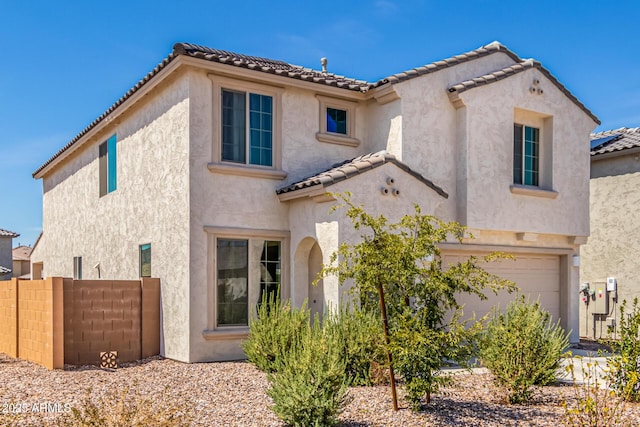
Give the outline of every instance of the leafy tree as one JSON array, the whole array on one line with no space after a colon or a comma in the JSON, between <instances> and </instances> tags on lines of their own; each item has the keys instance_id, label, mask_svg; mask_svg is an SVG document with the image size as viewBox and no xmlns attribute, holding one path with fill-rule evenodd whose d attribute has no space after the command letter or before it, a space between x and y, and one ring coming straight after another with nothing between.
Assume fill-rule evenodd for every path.
<instances>
[{"instance_id":1,"label":"leafy tree","mask_svg":"<svg viewBox=\"0 0 640 427\"><path fill-rule=\"evenodd\" d=\"M489 273L482 268L481 263L505 257L505 254L493 253L481 259L472 256L465 261L443 268L438 244L452 238L461 243L466 228L455 222L444 222L433 216L421 214L420 208L416 204L414 214L403 216L398 223L390 223L384 215L374 216L350 201L350 194L337 195L344 203L334 209L344 208L354 227L363 232L362 241L356 244L341 243L338 251L332 255L331 264L323 267L320 276L337 275L341 284L351 280L364 306L379 309L375 296L383 294L388 317L389 345L396 365L405 381L408 397L414 408L419 408L423 396L429 404L430 396L446 379L437 375L445 361L453 361L465 366L470 356L476 353L477 343L475 335L479 328L463 322L462 308L456 298L461 294L472 294L486 300L485 291L514 290L514 284Z\"/></svg>"}]
</instances>

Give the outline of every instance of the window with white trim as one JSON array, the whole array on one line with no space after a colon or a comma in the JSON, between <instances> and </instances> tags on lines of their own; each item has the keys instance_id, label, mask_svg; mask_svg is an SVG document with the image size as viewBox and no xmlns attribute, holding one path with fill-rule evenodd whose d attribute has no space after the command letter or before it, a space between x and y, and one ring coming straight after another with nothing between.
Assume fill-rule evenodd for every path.
<instances>
[{"instance_id":1,"label":"window with white trim","mask_svg":"<svg viewBox=\"0 0 640 427\"><path fill-rule=\"evenodd\" d=\"M540 129L519 124L514 124L514 152L513 179L515 184L534 186L539 186L540 160Z\"/></svg>"},{"instance_id":2,"label":"window with white trim","mask_svg":"<svg viewBox=\"0 0 640 427\"><path fill-rule=\"evenodd\" d=\"M268 95L224 89L221 90L222 101L222 161L263 166L273 166L273 98Z\"/></svg>"}]
</instances>

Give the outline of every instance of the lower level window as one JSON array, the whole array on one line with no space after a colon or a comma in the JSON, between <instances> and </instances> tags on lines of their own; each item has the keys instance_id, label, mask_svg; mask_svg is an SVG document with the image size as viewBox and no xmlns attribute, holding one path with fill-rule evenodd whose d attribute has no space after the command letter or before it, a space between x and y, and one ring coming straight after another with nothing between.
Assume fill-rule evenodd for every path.
<instances>
[{"instance_id":1,"label":"lower level window","mask_svg":"<svg viewBox=\"0 0 640 427\"><path fill-rule=\"evenodd\" d=\"M140 272L140 277L151 277L151 244L144 244L139 246Z\"/></svg>"},{"instance_id":2,"label":"lower level window","mask_svg":"<svg viewBox=\"0 0 640 427\"><path fill-rule=\"evenodd\" d=\"M250 310L255 310L262 299L278 292L281 282L281 242L261 239L228 239L218 238L216 242L217 288L216 294L217 314L216 322L218 326L247 326L250 315Z\"/></svg>"},{"instance_id":3,"label":"lower level window","mask_svg":"<svg viewBox=\"0 0 640 427\"><path fill-rule=\"evenodd\" d=\"M80 256L74 257L73 279L80 280L82 279L82 256Z\"/></svg>"}]
</instances>

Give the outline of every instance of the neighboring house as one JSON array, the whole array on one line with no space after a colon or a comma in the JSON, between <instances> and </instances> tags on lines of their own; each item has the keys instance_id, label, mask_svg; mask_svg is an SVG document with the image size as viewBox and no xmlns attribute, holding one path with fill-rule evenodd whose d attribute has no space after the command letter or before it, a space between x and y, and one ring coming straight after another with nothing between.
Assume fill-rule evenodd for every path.
<instances>
[{"instance_id":1,"label":"neighboring house","mask_svg":"<svg viewBox=\"0 0 640 427\"><path fill-rule=\"evenodd\" d=\"M12 249L13 269L12 276L27 279L31 278L30 259L32 248L29 246L20 245Z\"/></svg>"},{"instance_id":2,"label":"neighboring house","mask_svg":"<svg viewBox=\"0 0 640 427\"><path fill-rule=\"evenodd\" d=\"M574 263L588 235L589 167L588 141L599 120L536 60L524 60L498 42L371 83L275 61L178 42L172 53L119 100L33 173L43 184L43 234L30 259L49 276L120 279L149 275L162 279L163 356L187 362L244 358L240 345L261 295L278 288L297 305L308 299L313 313L340 302L342 291L333 277L315 287L310 284L341 242L355 242L360 236L342 211L329 212L336 201L328 192L353 192L353 201L394 221L420 204L422 212L467 225L476 238L442 244L444 263L497 250L515 254L518 259L489 266L492 271L516 281L525 293L540 298L544 307L578 338L578 270ZM484 315L492 305L513 297L501 294L485 302L467 298L466 311Z\"/></svg>"},{"instance_id":3,"label":"neighboring house","mask_svg":"<svg viewBox=\"0 0 640 427\"><path fill-rule=\"evenodd\" d=\"M19 234L8 230L0 229L0 280L9 280L12 276L12 239L18 237Z\"/></svg>"},{"instance_id":4,"label":"neighboring house","mask_svg":"<svg viewBox=\"0 0 640 427\"><path fill-rule=\"evenodd\" d=\"M591 136L590 216L591 232L588 242L582 249L582 264L580 282L588 285L595 292L587 307L581 303L580 330L581 335L598 338L607 336L607 326L614 326L619 317L620 302L627 300L630 307L635 297L640 299L639 272L640 264L637 259L640 224L640 172L640 128L621 128L614 130L596 133ZM612 292L607 292L607 278L615 278L616 285L609 284Z\"/></svg>"}]
</instances>

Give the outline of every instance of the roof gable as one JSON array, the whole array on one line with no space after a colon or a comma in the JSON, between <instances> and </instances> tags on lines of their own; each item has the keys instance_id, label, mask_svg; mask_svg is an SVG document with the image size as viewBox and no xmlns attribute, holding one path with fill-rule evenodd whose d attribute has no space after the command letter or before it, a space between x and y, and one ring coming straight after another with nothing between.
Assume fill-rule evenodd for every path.
<instances>
[{"instance_id":1,"label":"roof gable","mask_svg":"<svg viewBox=\"0 0 640 427\"><path fill-rule=\"evenodd\" d=\"M337 164L326 170L303 179L276 190L276 194L283 200L287 200L296 198L300 195L294 193L310 189L316 189L322 192L326 188L332 185L362 174L388 163L392 163L424 184L443 197L448 199L448 194L441 188L420 174L414 171L405 164L397 160L394 155L384 151L371 153L348 160Z\"/></svg>"},{"instance_id":2,"label":"roof gable","mask_svg":"<svg viewBox=\"0 0 640 427\"><path fill-rule=\"evenodd\" d=\"M494 83L533 68L537 69L544 75L566 96L596 123L601 124L600 120L546 69L542 66L540 62L532 59L528 59L503 69L481 76L455 84L447 89L451 97L455 97L456 95L477 87Z\"/></svg>"}]
</instances>

